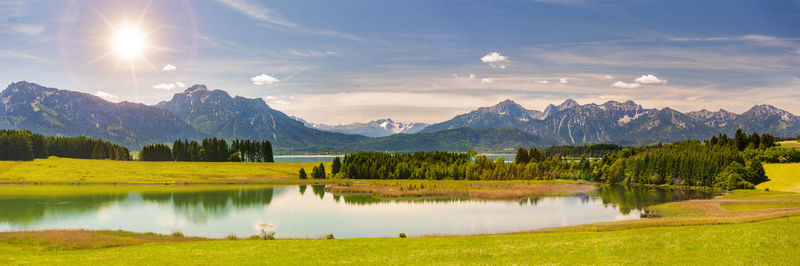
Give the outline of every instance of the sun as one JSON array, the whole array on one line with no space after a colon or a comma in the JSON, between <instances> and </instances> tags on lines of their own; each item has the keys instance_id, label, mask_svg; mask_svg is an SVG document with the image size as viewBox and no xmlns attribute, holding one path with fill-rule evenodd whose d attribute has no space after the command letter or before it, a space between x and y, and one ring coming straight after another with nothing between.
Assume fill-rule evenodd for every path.
<instances>
[{"instance_id":1,"label":"sun","mask_svg":"<svg viewBox=\"0 0 800 266\"><path fill-rule=\"evenodd\" d=\"M128 25L126 24L114 30L113 36L111 40L112 51L116 54L119 59L130 61L140 58L144 55L145 49L148 46L146 36L139 27Z\"/></svg>"}]
</instances>

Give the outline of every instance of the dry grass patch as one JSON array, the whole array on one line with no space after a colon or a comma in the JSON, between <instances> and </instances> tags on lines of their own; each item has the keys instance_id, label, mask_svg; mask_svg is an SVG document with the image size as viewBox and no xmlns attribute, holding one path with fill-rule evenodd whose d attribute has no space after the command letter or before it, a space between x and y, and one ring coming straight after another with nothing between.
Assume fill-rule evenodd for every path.
<instances>
[{"instance_id":1,"label":"dry grass patch","mask_svg":"<svg viewBox=\"0 0 800 266\"><path fill-rule=\"evenodd\" d=\"M100 231L78 230L44 230L42 231L22 231L0 232L0 242L23 247L41 250L61 250L84 249L138 245L150 243L176 242L206 240L205 238L193 237L186 237L178 233L170 235L163 235L152 233L135 233L123 231L114 231L106 230Z\"/></svg>"}]
</instances>

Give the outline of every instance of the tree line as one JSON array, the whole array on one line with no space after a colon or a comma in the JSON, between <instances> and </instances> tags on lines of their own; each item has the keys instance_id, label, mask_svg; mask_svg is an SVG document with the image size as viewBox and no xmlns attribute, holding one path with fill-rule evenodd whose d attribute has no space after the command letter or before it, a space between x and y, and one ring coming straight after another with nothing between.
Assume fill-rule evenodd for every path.
<instances>
[{"instance_id":1,"label":"tree line","mask_svg":"<svg viewBox=\"0 0 800 266\"><path fill-rule=\"evenodd\" d=\"M64 158L95 159L130 160L129 152L127 148L98 139L87 138L83 136L77 137L48 137L34 133L28 130L0 130L0 160L13 160L28 161L37 158L46 158L50 156L55 156Z\"/></svg>"},{"instance_id":2,"label":"tree line","mask_svg":"<svg viewBox=\"0 0 800 266\"><path fill-rule=\"evenodd\" d=\"M148 161L195 161L218 162L274 162L272 144L268 141L242 140L234 139L230 147L225 139L207 138L200 142L184 140L176 140L171 147L165 144L153 144L144 146L140 154L141 160Z\"/></svg>"},{"instance_id":3,"label":"tree line","mask_svg":"<svg viewBox=\"0 0 800 266\"><path fill-rule=\"evenodd\" d=\"M321 162L318 166L314 166L311 174L311 178L316 179L324 179L328 177L326 173L326 169ZM334 157L331 168L331 175L336 176L340 171L342 165L340 157ZM299 169L299 179L307 179L308 175L304 168Z\"/></svg>"},{"instance_id":4,"label":"tree line","mask_svg":"<svg viewBox=\"0 0 800 266\"><path fill-rule=\"evenodd\" d=\"M619 147L615 145L583 146L557 149L568 154L604 154L601 159L588 159L584 156L579 159L563 160L561 152L547 157L547 152L536 149L518 148L515 162L506 164L502 156L494 161L471 151L466 153L444 152L424 152L391 154L374 152L362 152L345 155L338 178L367 179L447 179L492 180L515 179L578 179L609 183L693 186L726 189L751 188L767 179L761 162L800 162L800 151L774 147L774 137L768 134L747 134L740 131L732 139L723 134L702 142L695 140L639 147Z\"/></svg>"}]
</instances>

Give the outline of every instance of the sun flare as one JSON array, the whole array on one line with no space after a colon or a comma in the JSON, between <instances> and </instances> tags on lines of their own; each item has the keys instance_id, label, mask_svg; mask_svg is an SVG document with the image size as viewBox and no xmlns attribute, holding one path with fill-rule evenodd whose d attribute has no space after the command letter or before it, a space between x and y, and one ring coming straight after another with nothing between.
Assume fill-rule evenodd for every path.
<instances>
[{"instance_id":1,"label":"sun flare","mask_svg":"<svg viewBox=\"0 0 800 266\"><path fill-rule=\"evenodd\" d=\"M143 56L145 48L147 45L147 41L144 34L138 27L126 25L115 30L112 40L112 49L117 56L121 59L128 60L130 61Z\"/></svg>"}]
</instances>

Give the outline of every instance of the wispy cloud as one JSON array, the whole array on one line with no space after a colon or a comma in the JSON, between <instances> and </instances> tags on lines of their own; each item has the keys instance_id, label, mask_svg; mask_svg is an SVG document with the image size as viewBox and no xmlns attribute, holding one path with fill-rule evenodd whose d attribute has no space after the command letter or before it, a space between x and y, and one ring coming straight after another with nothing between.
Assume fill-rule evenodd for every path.
<instances>
[{"instance_id":1,"label":"wispy cloud","mask_svg":"<svg viewBox=\"0 0 800 266\"><path fill-rule=\"evenodd\" d=\"M177 68L177 67L171 64L169 64L165 65L162 69L162 71L167 72L171 71L175 71Z\"/></svg>"},{"instance_id":2,"label":"wispy cloud","mask_svg":"<svg viewBox=\"0 0 800 266\"><path fill-rule=\"evenodd\" d=\"M41 62L53 64L54 62L50 59L43 57L35 55L34 55L24 52L12 50L0 50L0 58L18 59L38 61Z\"/></svg>"},{"instance_id":3,"label":"wispy cloud","mask_svg":"<svg viewBox=\"0 0 800 266\"><path fill-rule=\"evenodd\" d=\"M292 28L297 26L297 24L284 18L277 12L269 8L263 6L255 2L247 0L216 0L216 1L236 10L254 19L264 22Z\"/></svg>"},{"instance_id":4,"label":"wispy cloud","mask_svg":"<svg viewBox=\"0 0 800 266\"><path fill-rule=\"evenodd\" d=\"M36 36L40 34L44 31L44 26L39 25L35 24L9 24L4 26L0 26L0 30L7 33L14 34L23 34L29 36Z\"/></svg>"},{"instance_id":5,"label":"wispy cloud","mask_svg":"<svg viewBox=\"0 0 800 266\"><path fill-rule=\"evenodd\" d=\"M800 38L788 38L765 35L757 35L753 34L749 35L720 37L683 37L667 36L665 39L669 41L680 42L710 42L733 41L742 41L751 42L759 46L780 47L795 47L800 43Z\"/></svg>"},{"instance_id":6,"label":"wispy cloud","mask_svg":"<svg viewBox=\"0 0 800 266\"><path fill-rule=\"evenodd\" d=\"M274 10L254 1L248 0L215 0L251 18L268 24L290 29L293 31L301 33L332 37L362 42L363 39L350 34L324 29L317 29L308 27L304 27L283 17L281 14Z\"/></svg>"},{"instance_id":7,"label":"wispy cloud","mask_svg":"<svg viewBox=\"0 0 800 266\"><path fill-rule=\"evenodd\" d=\"M323 51L309 50L305 52L303 52L295 50L291 50L287 53L289 53L293 55L304 57L319 57L332 56L336 56L340 55L339 53L331 51Z\"/></svg>"}]
</instances>

